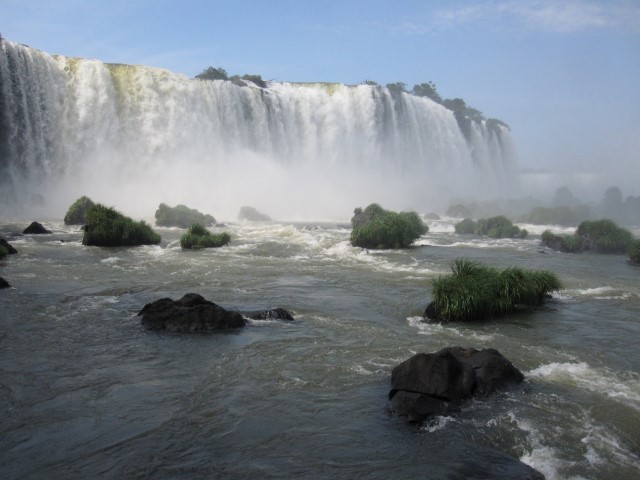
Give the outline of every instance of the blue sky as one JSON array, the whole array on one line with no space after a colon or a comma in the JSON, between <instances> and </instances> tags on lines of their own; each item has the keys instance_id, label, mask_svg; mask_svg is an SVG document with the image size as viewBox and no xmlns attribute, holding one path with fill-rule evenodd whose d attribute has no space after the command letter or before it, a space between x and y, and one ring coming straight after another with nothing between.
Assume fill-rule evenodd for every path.
<instances>
[{"instance_id":1,"label":"blue sky","mask_svg":"<svg viewBox=\"0 0 640 480\"><path fill-rule=\"evenodd\" d=\"M520 1L508 0L466 1L369 0L363 1L248 0L220 1L120 0L0 0L0 33L9 40L29 45L49 53L95 58L108 62L152 65L193 76L210 65L224 67L230 74L259 73L266 79L289 81L318 81L358 83L368 78L382 84L403 80L410 88L417 83L433 81L444 98L460 97L487 116L501 119L511 126L521 168L582 172L618 172L639 189L623 193L640 194L640 0L615 0Z\"/></svg>"}]
</instances>

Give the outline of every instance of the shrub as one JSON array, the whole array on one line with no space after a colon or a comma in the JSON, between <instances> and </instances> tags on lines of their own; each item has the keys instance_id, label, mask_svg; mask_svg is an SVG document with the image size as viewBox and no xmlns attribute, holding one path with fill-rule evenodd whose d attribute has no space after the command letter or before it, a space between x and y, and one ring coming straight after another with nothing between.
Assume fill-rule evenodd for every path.
<instances>
[{"instance_id":1,"label":"shrub","mask_svg":"<svg viewBox=\"0 0 640 480\"><path fill-rule=\"evenodd\" d=\"M184 205L178 205L175 207L171 207L166 204L161 203L155 213L156 225L161 226L186 228L195 223L207 226L216 224L216 221L214 217L210 215L202 213L195 209L192 209Z\"/></svg>"},{"instance_id":2,"label":"shrub","mask_svg":"<svg viewBox=\"0 0 640 480\"><path fill-rule=\"evenodd\" d=\"M95 204L91 199L86 196L82 196L75 201L69 208L64 218L64 223L67 225L84 225L87 221L87 213L91 207L93 207Z\"/></svg>"},{"instance_id":3,"label":"shrub","mask_svg":"<svg viewBox=\"0 0 640 480\"><path fill-rule=\"evenodd\" d=\"M181 237L180 244L183 249L191 249L214 248L223 246L229 243L231 239L228 233L224 232L220 234L213 234L200 224L192 224L189 228L187 233Z\"/></svg>"},{"instance_id":4,"label":"shrub","mask_svg":"<svg viewBox=\"0 0 640 480\"><path fill-rule=\"evenodd\" d=\"M542 304L552 291L562 288L560 280L552 272L528 270L517 267L512 267L501 271L495 268L486 266L478 262L462 258L454 261L451 275L441 276L433 281L433 307L441 319L452 321L465 320L482 320L509 313L523 307L536 306Z\"/></svg>"},{"instance_id":5,"label":"shrub","mask_svg":"<svg viewBox=\"0 0 640 480\"><path fill-rule=\"evenodd\" d=\"M488 236L492 238L511 238L516 237L525 238L528 233L526 229L521 229L513 224L510 220L503 216L497 216L493 217L480 219L476 222L469 218L466 218L455 225L455 232L461 234L475 234L484 236Z\"/></svg>"},{"instance_id":6,"label":"shrub","mask_svg":"<svg viewBox=\"0 0 640 480\"><path fill-rule=\"evenodd\" d=\"M367 206L364 211L360 208L356 208L351 221L353 229L350 238L352 245L364 248L376 249L407 248L411 243L422 235L428 232L428 228L422 221L416 212L404 212L398 213L384 210L380 205L374 203Z\"/></svg>"},{"instance_id":7,"label":"shrub","mask_svg":"<svg viewBox=\"0 0 640 480\"><path fill-rule=\"evenodd\" d=\"M628 254L631 262L635 264L639 264L640 266L640 239L634 239L630 244L628 248Z\"/></svg>"},{"instance_id":8,"label":"shrub","mask_svg":"<svg viewBox=\"0 0 640 480\"><path fill-rule=\"evenodd\" d=\"M150 228L144 221L136 222L113 209L100 204L95 204L87 213L87 222L84 228L83 245L90 245L110 247L119 246L153 245L160 243L161 237Z\"/></svg>"},{"instance_id":9,"label":"shrub","mask_svg":"<svg viewBox=\"0 0 640 480\"><path fill-rule=\"evenodd\" d=\"M612 221L607 219L594 221L585 221L580 224L573 235L562 236L556 235L547 230L542 235L542 245L560 251L565 252L576 253L584 251L591 251L595 253L626 253L633 241L633 235L629 231L619 227Z\"/></svg>"},{"instance_id":10,"label":"shrub","mask_svg":"<svg viewBox=\"0 0 640 480\"><path fill-rule=\"evenodd\" d=\"M523 222L540 225L551 224L568 226L573 225L577 225L580 219L577 210L563 205L564 206L550 207L535 207L526 215L522 219Z\"/></svg>"}]
</instances>

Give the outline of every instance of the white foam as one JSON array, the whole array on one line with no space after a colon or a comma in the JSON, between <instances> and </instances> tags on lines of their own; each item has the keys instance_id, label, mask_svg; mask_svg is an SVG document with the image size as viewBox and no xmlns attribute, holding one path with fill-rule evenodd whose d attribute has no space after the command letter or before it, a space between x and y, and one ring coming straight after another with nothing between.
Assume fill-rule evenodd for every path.
<instances>
[{"instance_id":1,"label":"white foam","mask_svg":"<svg viewBox=\"0 0 640 480\"><path fill-rule=\"evenodd\" d=\"M584 362L579 363L550 363L529 371L526 375L530 378L573 385L614 399L640 412L640 377L635 373L627 372L624 379L607 369L594 369Z\"/></svg>"}]
</instances>

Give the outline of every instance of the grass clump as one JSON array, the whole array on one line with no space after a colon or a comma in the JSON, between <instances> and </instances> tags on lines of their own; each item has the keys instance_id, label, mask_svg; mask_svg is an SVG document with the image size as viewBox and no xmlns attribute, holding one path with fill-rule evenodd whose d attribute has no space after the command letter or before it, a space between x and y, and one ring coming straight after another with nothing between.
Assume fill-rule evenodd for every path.
<instances>
[{"instance_id":1,"label":"grass clump","mask_svg":"<svg viewBox=\"0 0 640 480\"><path fill-rule=\"evenodd\" d=\"M130 218L123 215L114 209L100 204L95 204L87 213L86 219L87 221L84 228L83 245L87 245L111 247L122 246L153 245L160 243L161 237L148 226L144 221L136 222Z\"/></svg>"},{"instance_id":2,"label":"grass clump","mask_svg":"<svg viewBox=\"0 0 640 480\"><path fill-rule=\"evenodd\" d=\"M612 221L608 219L594 221L585 221L580 224L573 235L566 235L562 236L554 234L551 231L547 230L541 235L542 245L558 251L574 253L589 251L596 253L626 253L634 240L632 234L627 230L619 227Z\"/></svg>"},{"instance_id":3,"label":"grass clump","mask_svg":"<svg viewBox=\"0 0 640 480\"><path fill-rule=\"evenodd\" d=\"M161 226L187 228L195 223L207 226L213 225L217 222L214 217L208 214L204 214L195 209L192 209L184 205L178 205L175 207L171 207L166 204L161 203L155 214L156 225Z\"/></svg>"},{"instance_id":4,"label":"grass clump","mask_svg":"<svg viewBox=\"0 0 640 480\"><path fill-rule=\"evenodd\" d=\"M632 263L640 265L640 239L634 239L630 244L628 248L628 252L629 258Z\"/></svg>"},{"instance_id":5,"label":"grass clump","mask_svg":"<svg viewBox=\"0 0 640 480\"><path fill-rule=\"evenodd\" d=\"M416 212L405 212L397 213L383 209L380 205L373 203L366 207L364 211L360 208L355 209L351 222L353 227L350 239L352 245L364 248L378 249L407 248L420 236L428 232L428 228L422 221Z\"/></svg>"},{"instance_id":6,"label":"grass clump","mask_svg":"<svg viewBox=\"0 0 640 480\"><path fill-rule=\"evenodd\" d=\"M513 224L509 219L501 215L488 218L479 219L477 222L469 218L466 218L455 225L455 232L461 234L474 234L484 236L488 236L492 238L525 238L528 234L527 229L521 229Z\"/></svg>"},{"instance_id":7,"label":"grass clump","mask_svg":"<svg viewBox=\"0 0 640 480\"><path fill-rule=\"evenodd\" d=\"M191 249L214 248L221 247L229 243L231 239L230 235L228 233L224 232L220 234L213 234L201 225L196 223L190 226L187 233L181 237L180 244L183 249Z\"/></svg>"},{"instance_id":8,"label":"grass clump","mask_svg":"<svg viewBox=\"0 0 640 480\"><path fill-rule=\"evenodd\" d=\"M552 292L562 288L562 284L555 274L547 271L526 270L519 267L513 267L502 270L484 265L479 262L461 258L453 262L451 275L441 276L433 281L433 301L431 307L439 319L450 321L469 320L482 320L510 313L520 308L540 305Z\"/></svg>"},{"instance_id":9,"label":"grass clump","mask_svg":"<svg viewBox=\"0 0 640 480\"><path fill-rule=\"evenodd\" d=\"M83 225L87 223L87 212L96 204L91 199L86 196L82 196L75 201L69 208L65 215L64 220L65 225Z\"/></svg>"}]
</instances>

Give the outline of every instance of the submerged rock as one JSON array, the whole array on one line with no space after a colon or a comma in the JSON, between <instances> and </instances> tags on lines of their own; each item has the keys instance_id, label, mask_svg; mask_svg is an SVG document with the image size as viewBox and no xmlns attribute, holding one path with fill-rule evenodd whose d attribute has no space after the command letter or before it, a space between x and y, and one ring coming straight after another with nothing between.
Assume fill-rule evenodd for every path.
<instances>
[{"instance_id":1,"label":"submerged rock","mask_svg":"<svg viewBox=\"0 0 640 480\"><path fill-rule=\"evenodd\" d=\"M457 411L464 400L473 396L490 394L501 388L522 382L524 378L523 374L495 349L477 350L472 348L450 347L434 353L419 353L392 369L392 388L389 394L391 413L404 417L411 422L420 422L432 415L447 415Z\"/></svg>"},{"instance_id":2,"label":"submerged rock","mask_svg":"<svg viewBox=\"0 0 640 480\"><path fill-rule=\"evenodd\" d=\"M244 313L245 317L255 320L278 320L293 321L294 317L286 310L282 308L276 308L272 309L250 312Z\"/></svg>"},{"instance_id":3,"label":"submerged rock","mask_svg":"<svg viewBox=\"0 0 640 480\"><path fill-rule=\"evenodd\" d=\"M23 231L23 234L51 234L52 232L46 229L43 225L39 223L34 221Z\"/></svg>"},{"instance_id":4,"label":"submerged rock","mask_svg":"<svg viewBox=\"0 0 640 480\"><path fill-rule=\"evenodd\" d=\"M240 328L246 325L245 319L237 312L229 311L195 293L185 294L180 300L175 301L169 298L164 298L145 305L138 315L142 317L142 325L151 330L161 330L175 332L209 332L213 331Z\"/></svg>"},{"instance_id":5,"label":"submerged rock","mask_svg":"<svg viewBox=\"0 0 640 480\"><path fill-rule=\"evenodd\" d=\"M11 287L9 283L1 277L0 278L0 289L10 288Z\"/></svg>"},{"instance_id":6,"label":"submerged rock","mask_svg":"<svg viewBox=\"0 0 640 480\"><path fill-rule=\"evenodd\" d=\"M0 238L0 247L4 247L8 254L17 254L18 252L16 249L3 238Z\"/></svg>"}]
</instances>

